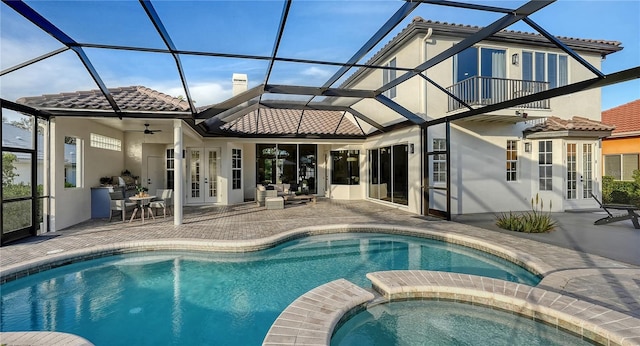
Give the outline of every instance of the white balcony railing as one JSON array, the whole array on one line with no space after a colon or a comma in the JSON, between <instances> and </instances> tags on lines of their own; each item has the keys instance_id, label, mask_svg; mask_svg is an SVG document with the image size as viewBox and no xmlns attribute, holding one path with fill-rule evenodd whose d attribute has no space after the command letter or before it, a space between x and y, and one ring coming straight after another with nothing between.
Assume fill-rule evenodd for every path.
<instances>
[{"instance_id":1,"label":"white balcony railing","mask_svg":"<svg viewBox=\"0 0 640 346\"><path fill-rule=\"evenodd\" d=\"M471 106L485 106L513 99L519 97L543 91L548 90L549 86L549 82L539 82L490 77L474 76L459 82L447 88L448 91L466 103ZM549 99L545 99L517 106L519 108L534 109L549 109ZM460 102L450 97L449 96L448 111L453 111L466 107Z\"/></svg>"}]
</instances>

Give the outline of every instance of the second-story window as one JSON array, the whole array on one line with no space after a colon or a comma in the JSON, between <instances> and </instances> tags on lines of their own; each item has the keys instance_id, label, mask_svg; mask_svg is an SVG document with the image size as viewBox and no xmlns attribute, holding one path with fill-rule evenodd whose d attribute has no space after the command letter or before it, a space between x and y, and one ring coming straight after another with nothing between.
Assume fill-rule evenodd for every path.
<instances>
[{"instance_id":1,"label":"second-story window","mask_svg":"<svg viewBox=\"0 0 640 346\"><path fill-rule=\"evenodd\" d=\"M482 47L471 47L454 56L454 77L456 83L477 76L499 78L506 78L506 54L505 50Z\"/></svg>"},{"instance_id":2,"label":"second-story window","mask_svg":"<svg viewBox=\"0 0 640 346\"><path fill-rule=\"evenodd\" d=\"M454 56L454 76L455 84L450 91L467 103L476 105L479 104L491 104L503 101L507 98L506 90L507 91L505 80L506 76L506 51L502 49L498 49L483 47L470 47Z\"/></svg>"},{"instance_id":3,"label":"second-story window","mask_svg":"<svg viewBox=\"0 0 640 346\"><path fill-rule=\"evenodd\" d=\"M568 84L568 58L566 55L551 53L524 51L522 53L522 74L523 80L528 81L549 82L549 88L554 88L566 85Z\"/></svg>"},{"instance_id":4,"label":"second-story window","mask_svg":"<svg viewBox=\"0 0 640 346\"><path fill-rule=\"evenodd\" d=\"M394 69L387 69L383 70L383 85L385 85L389 82L396 79L396 70ZM392 87L392 88L384 92L383 95L391 99L395 98L397 94L396 93L396 87ZM392 58L385 66L391 68L396 68L396 58Z\"/></svg>"}]
</instances>

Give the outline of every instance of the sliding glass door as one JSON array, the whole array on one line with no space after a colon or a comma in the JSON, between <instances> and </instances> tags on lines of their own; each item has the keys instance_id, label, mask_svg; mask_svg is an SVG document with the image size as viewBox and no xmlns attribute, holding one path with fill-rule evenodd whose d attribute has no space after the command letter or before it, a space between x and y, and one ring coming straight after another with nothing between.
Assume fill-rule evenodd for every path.
<instances>
[{"instance_id":1,"label":"sliding glass door","mask_svg":"<svg viewBox=\"0 0 640 346\"><path fill-rule=\"evenodd\" d=\"M368 191L369 197L397 204L408 205L408 145L404 144L369 150L369 184Z\"/></svg>"}]
</instances>

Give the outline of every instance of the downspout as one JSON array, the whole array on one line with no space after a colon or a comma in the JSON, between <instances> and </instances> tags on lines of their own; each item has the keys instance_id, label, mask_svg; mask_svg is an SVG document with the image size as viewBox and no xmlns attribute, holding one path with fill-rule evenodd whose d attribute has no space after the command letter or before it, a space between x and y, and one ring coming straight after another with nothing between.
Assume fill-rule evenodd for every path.
<instances>
[{"instance_id":1,"label":"downspout","mask_svg":"<svg viewBox=\"0 0 640 346\"><path fill-rule=\"evenodd\" d=\"M420 41L422 42L421 46L420 55L420 63L427 61L427 42L431 37L433 32L433 28L428 28L425 37ZM426 115L427 111L427 82L423 77L420 89L420 93L422 102L421 107L421 112ZM423 72L426 76L428 70Z\"/></svg>"}]
</instances>

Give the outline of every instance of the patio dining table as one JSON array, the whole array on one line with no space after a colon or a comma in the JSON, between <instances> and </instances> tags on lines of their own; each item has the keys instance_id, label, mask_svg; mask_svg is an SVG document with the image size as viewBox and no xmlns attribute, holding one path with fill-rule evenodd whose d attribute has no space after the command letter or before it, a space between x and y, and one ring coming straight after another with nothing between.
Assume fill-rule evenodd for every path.
<instances>
[{"instance_id":1,"label":"patio dining table","mask_svg":"<svg viewBox=\"0 0 640 346\"><path fill-rule=\"evenodd\" d=\"M152 209L149 206L149 202L157 196L154 195L149 195L145 196L132 196L128 198L132 201L136 201L137 205L133 212L133 213L129 222L131 223L135 217L139 208L141 211L141 218L143 225L145 218L145 206L147 206L147 210L153 219L155 220Z\"/></svg>"}]
</instances>

